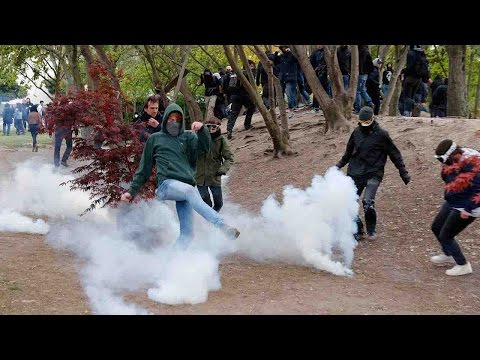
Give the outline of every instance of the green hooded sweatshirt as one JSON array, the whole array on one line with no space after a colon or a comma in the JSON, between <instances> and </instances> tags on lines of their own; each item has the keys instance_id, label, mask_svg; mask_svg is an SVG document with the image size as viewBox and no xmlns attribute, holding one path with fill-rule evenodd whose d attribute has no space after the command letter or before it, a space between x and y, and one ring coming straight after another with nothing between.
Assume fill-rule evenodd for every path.
<instances>
[{"instance_id":1,"label":"green hooded sweatshirt","mask_svg":"<svg viewBox=\"0 0 480 360\"><path fill-rule=\"evenodd\" d=\"M167 106L163 117L161 131L153 134L149 137L146 143L139 166L134 176L129 192L133 197L137 194L139 190L145 183L151 174L154 163L156 164L157 170L156 178L157 182L157 188L165 179L174 179L195 186L196 184L195 179L197 158L209 151L212 143L211 137L206 127L202 127L197 133L185 131L185 122L182 120L182 126L178 136L172 136L167 132L166 127L168 116L175 111L181 113L183 118L183 110L177 104L173 103Z\"/></svg>"}]
</instances>

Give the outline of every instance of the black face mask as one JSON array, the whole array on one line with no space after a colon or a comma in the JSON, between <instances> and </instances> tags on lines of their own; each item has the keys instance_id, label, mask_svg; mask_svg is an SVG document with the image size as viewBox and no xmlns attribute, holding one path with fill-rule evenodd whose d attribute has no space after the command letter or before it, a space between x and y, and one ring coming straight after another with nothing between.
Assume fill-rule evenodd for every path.
<instances>
[{"instance_id":1,"label":"black face mask","mask_svg":"<svg viewBox=\"0 0 480 360\"><path fill-rule=\"evenodd\" d=\"M358 122L359 127L362 132L366 133L370 132L373 128L373 122L371 125L367 126L362 126L360 122Z\"/></svg>"},{"instance_id":2,"label":"black face mask","mask_svg":"<svg viewBox=\"0 0 480 360\"><path fill-rule=\"evenodd\" d=\"M219 128L216 132L212 133L210 133L212 139L214 139L220 136L221 135L221 131Z\"/></svg>"}]
</instances>

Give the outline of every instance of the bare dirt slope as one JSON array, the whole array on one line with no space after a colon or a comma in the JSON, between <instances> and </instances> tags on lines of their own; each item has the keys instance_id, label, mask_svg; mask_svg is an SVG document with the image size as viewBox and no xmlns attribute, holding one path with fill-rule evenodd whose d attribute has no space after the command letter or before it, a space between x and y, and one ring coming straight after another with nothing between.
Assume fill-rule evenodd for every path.
<instances>
[{"instance_id":1,"label":"bare dirt slope","mask_svg":"<svg viewBox=\"0 0 480 360\"><path fill-rule=\"evenodd\" d=\"M310 268L279 263L257 263L251 260L238 257L224 258L221 264L222 290L210 293L207 303L196 305L167 306L155 303L147 298L146 292L127 294L127 298L158 314L480 314L480 258L479 223L472 224L460 237L460 243L474 270L472 275L451 278L445 275L444 268L429 263L429 257L438 252L439 247L430 230L430 225L442 201L443 187L439 175L439 164L433 157L433 151L440 140L450 137L462 145L480 148L479 121L463 119L435 119L432 125L430 118L388 118L379 119L400 149L412 177L412 182L405 187L391 161L387 163L385 176L377 195L378 225L378 240L370 242L361 242L355 251L353 266L355 274L352 278L339 277ZM349 134L337 136L324 136L321 116L299 111L290 121L292 146L299 154L290 158L272 159L271 153L264 153L271 145L265 126L257 113L254 118L255 130L242 131L243 118L239 118L231 145L236 157L228 185L229 199L252 211L258 211L264 199L274 191L279 199L283 186L289 183L302 188L309 185L314 174L323 174L326 169L336 163L343 153ZM0 233L0 314L83 314L92 312L81 287L78 272L79 266L72 255L50 248L43 236ZM3 175L12 170L14 162L34 156L51 158L52 148L44 148L34 155L25 148L11 151L0 146Z\"/></svg>"}]
</instances>

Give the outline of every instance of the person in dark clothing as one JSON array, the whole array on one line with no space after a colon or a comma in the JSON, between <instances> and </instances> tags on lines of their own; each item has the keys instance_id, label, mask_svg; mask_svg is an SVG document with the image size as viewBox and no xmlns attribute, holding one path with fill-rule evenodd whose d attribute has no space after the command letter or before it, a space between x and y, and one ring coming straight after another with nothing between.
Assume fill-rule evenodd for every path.
<instances>
[{"instance_id":1,"label":"person in dark clothing","mask_svg":"<svg viewBox=\"0 0 480 360\"><path fill-rule=\"evenodd\" d=\"M268 79L268 75L261 62L260 62L257 68L256 79L256 86L262 86L262 100L265 106L269 109L269 96ZM273 64L273 72L276 77L280 76L279 75L279 68L274 63L274 54L270 51L266 49L265 53L267 57Z\"/></svg>"},{"instance_id":2,"label":"person in dark clothing","mask_svg":"<svg viewBox=\"0 0 480 360\"><path fill-rule=\"evenodd\" d=\"M386 97L388 93L390 81L393 74L393 67L391 63L388 63L385 70L383 71L382 80L382 89L383 97Z\"/></svg>"},{"instance_id":3,"label":"person in dark clothing","mask_svg":"<svg viewBox=\"0 0 480 360\"><path fill-rule=\"evenodd\" d=\"M384 62L380 58L376 58L373 62L374 66L368 77L366 85L367 91L374 105L374 115L379 115L380 103L380 74L379 70Z\"/></svg>"},{"instance_id":4,"label":"person in dark clothing","mask_svg":"<svg viewBox=\"0 0 480 360\"><path fill-rule=\"evenodd\" d=\"M299 66L298 61L290 50L288 46L282 44L279 48L283 54L279 55L276 51L274 58L274 63L279 69L279 79L281 83L283 95L285 92L287 93L288 105L290 112L288 116L291 117L293 116L293 112L297 107L297 80L298 76L297 74Z\"/></svg>"},{"instance_id":5,"label":"person in dark clothing","mask_svg":"<svg viewBox=\"0 0 480 360\"><path fill-rule=\"evenodd\" d=\"M14 113L14 109L7 103L5 106L3 113L3 136L9 136L10 134L10 130L12 122L13 124Z\"/></svg>"},{"instance_id":6,"label":"person in dark clothing","mask_svg":"<svg viewBox=\"0 0 480 360\"><path fill-rule=\"evenodd\" d=\"M310 101L310 96L306 89L306 81L303 72L300 68L300 65L299 68L297 72L297 82L298 90L300 94L304 99L304 102L305 106L311 106L312 104L311 99Z\"/></svg>"},{"instance_id":7,"label":"person in dark clothing","mask_svg":"<svg viewBox=\"0 0 480 360\"><path fill-rule=\"evenodd\" d=\"M205 68L200 77L196 85L200 85L204 84L205 88L205 94L204 98L205 100L205 119L207 120L215 116L215 109L217 106L217 116L219 113L219 111L217 103L217 99L220 94L220 82L218 78L212 73L210 69Z\"/></svg>"},{"instance_id":8,"label":"person in dark clothing","mask_svg":"<svg viewBox=\"0 0 480 360\"><path fill-rule=\"evenodd\" d=\"M369 50L368 45L358 45L359 57L359 72L358 79L356 96L354 104L355 112L358 113L361 108L361 97L367 106L373 108L372 100L369 95L366 88L366 84L368 76L373 69L373 61L370 54Z\"/></svg>"},{"instance_id":9,"label":"person in dark clothing","mask_svg":"<svg viewBox=\"0 0 480 360\"><path fill-rule=\"evenodd\" d=\"M223 200L221 182L221 176L226 175L234 160L233 154L226 139L222 136L220 127L221 123L219 119L212 119L206 121L205 125L209 131L212 139L212 146L209 152L202 155L197 159L196 182L198 190L205 203L216 211L219 212L223 205ZM213 199L213 205L211 200L210 191Z\"/></svg>"},{"instance_id":10,"label":"person in dark clothing","mask_svg":"<svg viewBox=\"0 0 480 360\"><path fill-rule=\"evenodd\" d=\"M448 78L446 78L443 83L437 86L434 91L432 95L432 100L433 112L432 117L447 117L447 102L448 82Z\"/></svg>"},{"instance_id":11,"label":"person in dark clothing","mask_svg":"<svg viewBox=\"0 0 480 360\"><path fill-rule=\"evenodd\" d=\"M69 118L62 121L58 121L54 123L50 121L49 128L49 132L51 132L55 129L54 159L54 166L59 168L60 164L65 167L69 167L67 161L73 148L72 132L75 132L75 135L78 135L78 128L75 127L75 123L74 119ZM60 156L61 146L64 138L66 143L66 148L60 161Z\"/></svg>"},{"instance_id":12,"label":"person in dark clothing","mask_svg":"<svg viewBox=\"0 0 480 360\"><path fill-rule=\"evenodd\" d=\"M405 184L410 183L410 176L407 171L400 152L391 139L388 132L380 127L373 117L373 109L369 107L363 107L359 113L359 125L352 133L347 144L345 153L336 166L340 169L348 163L347 175L353 179L357 188L357 193L359 197L365 189L364 197L362 201L363 205L368 239L372 240L376 238L376 230L377 214L375 208L375 196L384 175L384 168L386 163L387 155L399 171L400 176ZM355 235L357 240L361 239L364 235L363 224L359 216L357 219L358 229Z\"/></svg>"},{"instance_id":13,"label":"person in dark clothing","mask_svg":"<svg viewBox=\"0 0 480 360\"><path fill-rule=\"evenodd\" d=\"M405 79L403 84L404 98L404 109L403 116L411 116L413 108L415 104L415 96L422 82L431 82L429 66L424 50L418 45L410 45L410 48L407 54L407 60L405 72Z\"/></svg>"},{"instance_id":14,"label":"person in dark clothing","mask_svg":"<svg viewBox=\"0 0 480 360\"><path fill-rule=\"evenodd\" d=\"M480 214L480 208L478 200L480 193L480 153L476 150L459 146L450 139L445 139L439 143L435 151L435 158L442 163L441 177L446 184L445 188L443 205L434 220L431 229L442 247L442 253L431 257L431 262L441 265L446 264L456 264L453 268L446 270L446 274L450 276L458 276L472 273L472 267L463 254L455 237L473 222Z\"/></svg>"},{"instance_id":15,"label":"person in dark clothing","mask_svg":"<svg viewBox=\"0 0 480 360\"><path fill-rule=\"evenodd\" d=\"M161 120L164 114L159 111L159 105L161 101L159 95L152 95L147 98L142 112L135 121L133 125L136 128L140 131L140 142L145 143L150 135L157 132L161 131Z\"/></svg>"},{"instance_id":16,"label":"person in dark clothing","mask_svg":"<svg viewBox=\"0 0 480 360\"><path fill-rule=\"evenodd\" d=\"M325 58L324 49L324 45L317 45L317 49L310 54L310 62L323 88L331 98L332 94L330 83L328 79L328 75L327 64ZM318 112L320 108L318 101L314 95L313 100L313 111Z\"/></svg>"},{"instance_id":17,"label":"person in dark clothing","mask_svg":"<svg viewBox=\"0 0 480 360\"><path fill-rule=\"evenodd\" d=\"M227 105L231 104L231 93L229 89L229 84L232 74L235 78L236 81L236 74L233 73L232 67L229 64L225 69L225 74L222 80L221 88L223 93L225 94L226 100Z\"/></svg>"},{"instance_id":18,"label":"person in dark clothing","mask_svg":"<svg viewBox=\"0 0 480 360\"><path fill-rule=\"evenodd\" d=\"M238 230L225 224L224 218L204 202L195 187L196 165L198 157L210 150L212 142L209 132L203 123L196 121L191 124L192 132L185 131L185 125L182 108L175 103L171 103L166 109L162 121L161 131L153 134L147 140L138 168L128 191L121 195L121 201L129 203L151 175L153 166L156 165L156 176L157 184L156 197L160 200L172 200L176 202L176 207L180 225L180 234L175 245L183 249L187 248L193 238L193 209L199 214L230 237L237 238L240 234Z\"/></svg>"},{"instance_id":19,"label":"person in dark clothing","mask_svg":"<svg viewBox=\"0 0 480 360\"><path fill-rule=\"evenodd\" d=\"M339 65L342 75L344 87L345 90L347 90L349 86L350 75L351 71L351 52L348 45L342 45L338 48L337 52L337 56Z\"/></svg>"},{"instance_id":20,"label":"person in dark clothing","mask_svg":"<svg viewBox=\"0 0 480 360\"><path fill-rule=\"evenodd\" d=\"M233 135L232 135L234 126L241 110L243 105L247 109L244 124L245 131L252 128L251 122L253 115L255 111L255 106L249 95L247 91L244 87L237 75L236 86L229 88L231 95L232 106L231 107L231 111L228 117L227 130L227 138L232 139ZM247 76L245 69L243 72L246 78Z\"/></svg>"},{"instance_id":21,"label":"person in dark clothing","mask_svg":"<svg viewBox=\"0 0 480 360\"><path fill-rule=\"evenodd\" d=\"M438 86L445 84L441 75L437 75L434 79L430 85L430 91L431 97L433 100L433 95ZM430 109L430 113L431 117L435 117L435 105L431 102L429 107Z\"/></svg>"}]
</instances>

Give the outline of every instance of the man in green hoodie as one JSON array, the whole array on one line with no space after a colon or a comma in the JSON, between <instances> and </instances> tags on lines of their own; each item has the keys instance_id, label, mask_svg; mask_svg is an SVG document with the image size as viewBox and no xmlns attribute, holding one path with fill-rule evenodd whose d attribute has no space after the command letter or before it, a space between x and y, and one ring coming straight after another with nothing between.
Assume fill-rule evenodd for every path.
<instances>
[{"instance_id":1,"label":"man in green hoodie","mask_svg":"<svg viewBox=\"0 0 480 360\"><path fill-rule=\"evenodd\" d=\"M121 201L130 202L147 180L151 174L155 162L157 169L156 179L157 183L156 197L161 200L176 200L176 207L180 225L180 235L176 245L182 248L186 248L193 237L193 209L206 219L231 237L236 238L240 235L238 230L225 224L223 218L203 201L199 193L195 187L196 163L198 156L207 153L210 149L212 142L209 132L201 122L194 121L191 126L193 132L186 132L183 117L183 110L177 104L173 103L167 106L163 117L161 131L153 134L147 140L139 166L134 176L130 189L121 196Z\"/></svg>"}]
</instances>

